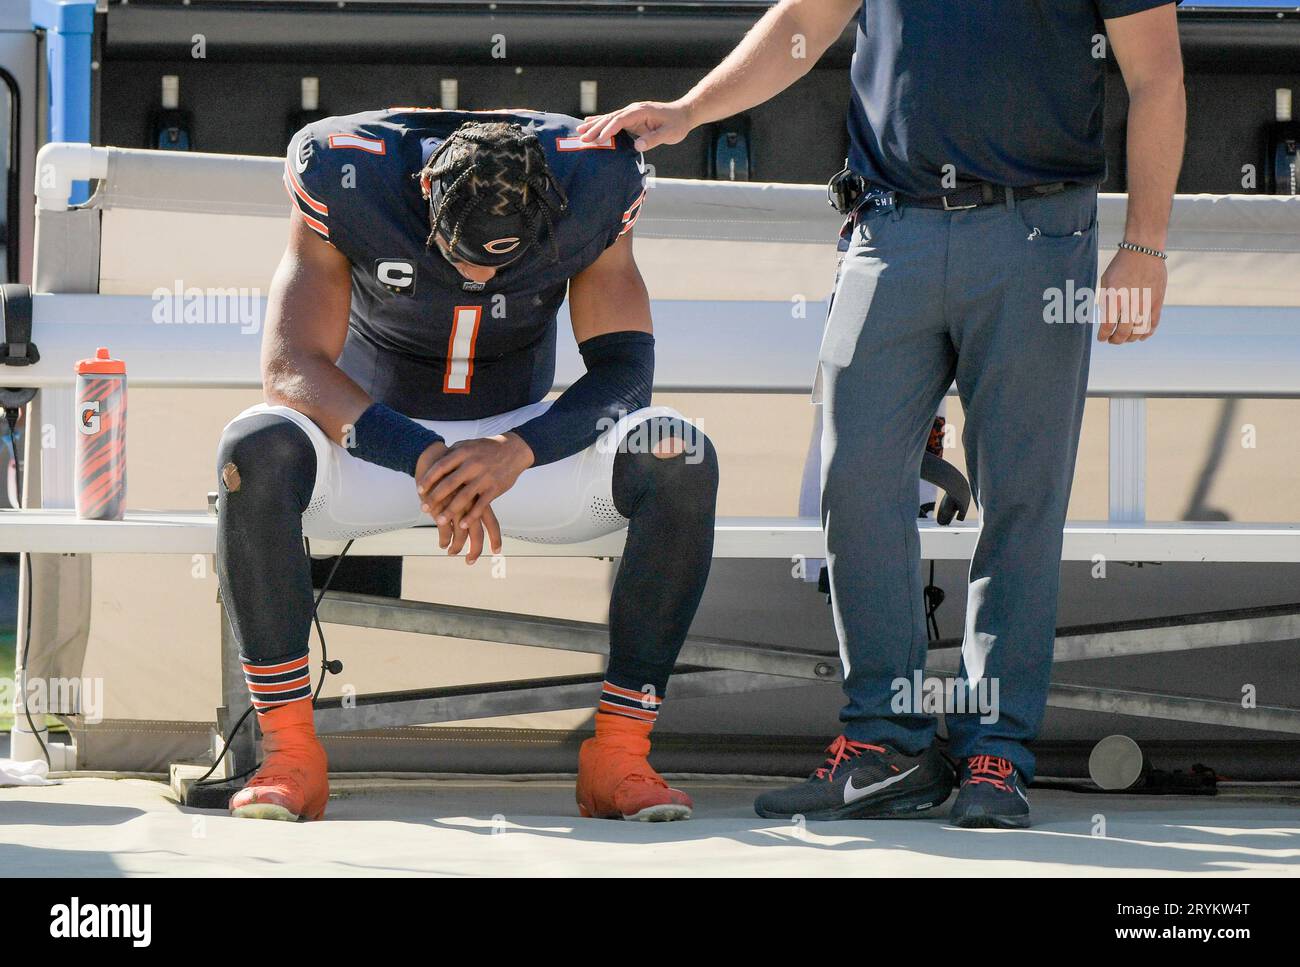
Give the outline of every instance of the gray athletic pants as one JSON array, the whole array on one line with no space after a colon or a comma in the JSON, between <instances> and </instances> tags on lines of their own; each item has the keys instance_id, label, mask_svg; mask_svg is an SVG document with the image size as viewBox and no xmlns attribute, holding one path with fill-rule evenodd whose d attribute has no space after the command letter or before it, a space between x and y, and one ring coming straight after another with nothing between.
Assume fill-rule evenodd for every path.
<instances>
[{"instance_id":1,"label":"gray athletic pants","mask_svg":"<svg viewBox=\"0 0 1300 967\"><path fill-rule=\"evenodd\" d=\"M913 689L914 673L924 668L927 648L917 527L917 482L922 455L935 410L955 378L964 412L963 446L982 527L971 566L961 675L969 687L968 703L997 698L991 714L948 714L952 754L1004 756L1031 779L1035 761L1025 745L1040 728L1049 683L1057 608L1062 530L1073 476L1093 332L1085 299L1097 283L1096 188L1078 186L1047 195L958 211L892 205L887 195L861 208L841 267L820 355L824 409L821 514L826 533L833 610L846 676L842 720L847 737L918 754L933 741L936 719ZM1065 301L1065 321L1051 321L1047 308Z\"/></svg>"}]
</instances>

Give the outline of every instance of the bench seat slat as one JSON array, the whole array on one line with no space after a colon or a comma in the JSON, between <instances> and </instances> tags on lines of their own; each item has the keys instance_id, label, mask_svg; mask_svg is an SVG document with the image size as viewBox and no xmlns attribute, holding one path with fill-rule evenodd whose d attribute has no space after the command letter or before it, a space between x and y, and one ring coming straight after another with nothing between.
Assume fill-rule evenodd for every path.
<instances>
[{"instance_id":1,"label":"bench seat slat","mask_svg":"<svg viewBox=\"0 0 1300 967\"><path fill-rule=\"evenodd\" d=\"M1112 561L1300 563L1300 524L1263 524L1179 522L1129 525L1104 522L1070 522L1066 528L1063 555L1064 560L1089 561L1100 556ZM78 520L71 509L0 511L0 551L46 553L138 553L211 554L215 552L215 517L203 512L132 511L124 521ZM714 557L726 558L818 558L825 552L818 521L811 518L754 518L732 517L718 520ZM421 527L358 539L350 553L361 555L442 556L433 528ZM594 541L562 545L506 540L505 556L570 557L611 557L620 555L625 535L619 532ZM927 559L969 560L979 529L972 526L941 527L932 523L920 523L923 557ZM336 553L341 543L313 541L313 552Z\"/></svg>"}]
</instances>

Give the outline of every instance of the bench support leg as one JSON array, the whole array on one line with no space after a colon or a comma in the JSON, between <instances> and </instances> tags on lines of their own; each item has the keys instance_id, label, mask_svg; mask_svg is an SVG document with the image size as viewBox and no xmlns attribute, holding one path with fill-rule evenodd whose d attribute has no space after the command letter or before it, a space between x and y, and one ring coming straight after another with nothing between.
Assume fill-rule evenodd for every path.
<instances>
[{"instance_id":1,"label":"bench support leg","mask_svg":"<svg viewBox=\"0 0 1300 967\"><path fill-rule=\"evenodd\" d=\"M1300 710L1275 706L1243 707L1240 702L1142 691L1062 684L1051 685L1048 701L1049 706L1097 712L1114 715L1128 715L1182 722L1235 727L1261 731L1300 734Z\"/></svg>"},{"instance_id":2,"label":"bench support leg","mask_svg":"<svg viewBox=\"0 0 1300 967\"><path fill-rule=\"evenodd\" d=\"M608 654L608 626L603 624L369 596L346 592L328 592L323 599L318 613L322 622L446 637L497 642L595 654ZM839 681L841 674L838 657L739 641L690 636L678 656L678 666L696 666L819 681Z\"/></svg>"},{"instance_id":3,"label":"bench support leg","mask_svg":"<svg viewBox=\"0 0 1300 967\"><path fill-rule=\"evenodd\" d=\"M221 635L221 669L222 705L217 711L218 727L224 740L251 705L240 659L239 648L223 604L220 609ZM237 776L252 769L256 762L255 735L256 723L254 715L250 714L228 748L226 776Z\"/></svg>"},{"instance_id":4,"label":"bench support leg","mask_svg":"<svg viewBox=\"0 0 1300 967\"><path fill-rule=\"evenodd\" d=\"M1109 402L1109 518L1111 522L1137 523L1145 520L1146 446L1147 405L1145 398L1114 397Z\"/></svg>"},{"instance_id":5,"label":"bench support leg","mask_svg":"<svg viewBox=\"0 0 1300 967\"><path fill-rule=\"evenodd\" d=\"M355 703L344 704L337 698L321 700L316 712L317 730L323 735L406 726L594 707L601 692L602 676L596 675L447 687L357 697ZM671 680L674 698L747 693L800 686L800 682L783 677L735 671L681 671Z\"/></svg>"}]
</instances>

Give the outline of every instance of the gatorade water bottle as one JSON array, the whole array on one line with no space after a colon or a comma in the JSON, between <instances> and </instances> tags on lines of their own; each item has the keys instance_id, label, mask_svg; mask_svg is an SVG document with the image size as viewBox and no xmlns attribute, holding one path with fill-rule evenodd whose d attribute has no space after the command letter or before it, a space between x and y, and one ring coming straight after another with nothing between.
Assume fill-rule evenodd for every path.
<instances>
[{"instance_id":1,"label":"gatorade water bottle","mask_svg":"<svg viewBox=\"0 0 1300 967\"><path fill-rule=\"evenodd\" d=\"M97 348L95 358L79 360L77 366L76 405L76 513L79 518L122 520L125 512L126 473L125 460L126 375L124 361L111 359L108 348Z\"/></svg>"}]
</instances>

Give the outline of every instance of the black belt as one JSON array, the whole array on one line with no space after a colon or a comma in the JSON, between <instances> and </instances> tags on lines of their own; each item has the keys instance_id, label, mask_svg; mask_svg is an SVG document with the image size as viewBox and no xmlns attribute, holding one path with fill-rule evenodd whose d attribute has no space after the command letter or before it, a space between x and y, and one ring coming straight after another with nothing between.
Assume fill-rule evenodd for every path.
<instances>
[{"instance_id":1,"label":"black belt","mask_svg":"<svg viewBox=\"0 0 1300 967\"><path fill-rule=\"evenodd\" d=\"M834 176L828 184L828 200L832 207L844 215L854 210L864 195L875 191L879 206L909 206L954 211L971 209L1005 202L1006 188L988 183L978 183L940 196L922 197L910 196L873 186L855 172L847 167ZM1016 200L1055 194L1070 188L1071 183L1058 182L1011 189Z\"/></svg>"},{"instance_id":2,"label":"black belt","mask_svg":"<svg viewBox=\"0 0 1300 967\"><path fill-rule=\"evenodd\" d=\"M922 198L898 194L894 195L894 205L947 210L952 211L972 209L992 204L1005 203L1007 188L986 183L981 183L941 196ZM1064 191L1070 184L1063 182L1013 188L1012 192L1016 200L1049 195Z\"/></svg>"}]
</instances>

